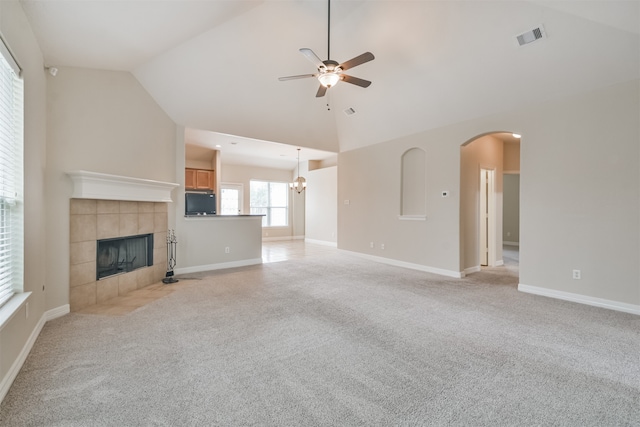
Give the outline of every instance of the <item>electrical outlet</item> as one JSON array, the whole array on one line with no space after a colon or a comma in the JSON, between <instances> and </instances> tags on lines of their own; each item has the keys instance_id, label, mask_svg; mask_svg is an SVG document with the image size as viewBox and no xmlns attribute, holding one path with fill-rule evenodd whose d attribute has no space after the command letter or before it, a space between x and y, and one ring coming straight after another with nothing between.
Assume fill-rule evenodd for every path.
<instances>
[{"instance_id":1,"label":"electrical outlet","mask_svg":"<svg viewBox=\"0 0 640 427\"><path fill-rule=\"evenodd\" d=\"M380 249L383 250L385 249L385 245L383 242L380 246Z\"/></svg>"},{"instance_id":2,"label":"electrical outlet","mask_svg":"<svg viewBox=\"0 0 640 427\"><path fill-rule=\"evenodd\" d=\"M581 279L581 270L578 270L574 269L572 273L573 280L574 279Z\"/></svg>"},{"instance_id":3,"label":"electrical outlet","mask_svg":"<svg viewBox=\"0 0 640 427\"><path fill-rule=\"evenodd\" d=\"M225 247L225 253L228 254L230 253L230 247Z\"/></svg>"},{"instance_id":4,"label":"electrical outlet","mask_svg":"<svg viewBox=\"0 0 640 427\"><path fill-rule=\"evenodd\" d=\"M370 248L374 248L374 242L370 242Z\"/></svg>"}]
</instances>

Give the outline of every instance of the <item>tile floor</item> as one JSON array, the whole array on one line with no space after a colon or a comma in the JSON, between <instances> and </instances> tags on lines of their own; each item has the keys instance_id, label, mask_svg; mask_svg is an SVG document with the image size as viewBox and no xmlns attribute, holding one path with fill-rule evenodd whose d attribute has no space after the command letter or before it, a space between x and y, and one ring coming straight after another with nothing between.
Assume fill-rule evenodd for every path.
<instances>
[{"instance_id":1,"label":"tile floor","mask_svg":"<svg viewBox=\"0 0 640 427\"><path fill-rule=\"evenodd\" d=\"M334 253L337 249L334 247L311 243L307 243L302 240L286 240L284 241L275 241L263 242L262 249L262 255L263 263L277 262L295 259L299 259L310 256L317 257Z\"/></svg>"},{"instance_id":2,"label":"tile floor","mask_svg":"<svg viewBox=\"0 0 640 427\"><path fill-rule=\"evenodd\" d=\"M87 314L117 315L125 315L147 304L165 296L174 291L174 289L160 282L152 284L140 289L132 291L124 295L113 298L103 303L90 306L76 312L78 313Z\"/></svg>"}]
</instances>

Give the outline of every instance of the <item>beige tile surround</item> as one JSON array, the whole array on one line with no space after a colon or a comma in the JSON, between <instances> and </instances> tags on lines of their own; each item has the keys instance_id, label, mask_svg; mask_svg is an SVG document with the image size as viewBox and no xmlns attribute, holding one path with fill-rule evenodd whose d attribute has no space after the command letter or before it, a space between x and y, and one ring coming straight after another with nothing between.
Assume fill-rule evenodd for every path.
<instances>
[{"instance_id":1,"label":"beige tile surround","mask_svg":"<svg viewBox=\"0 0 640 427\"><path fill-rule=\"evenodd\" d=\"M79 311L96 304L100 304L160 281L165 277L167 261L166 238L168 223L168 210L167 203L159 202L143 202L79 199L70 199L70 311ZM101 239L127 236L154 233L153 266L143 268L127 273L120 274L96 281L96 256L97 240Z\"/></svg>"}]
</instances>

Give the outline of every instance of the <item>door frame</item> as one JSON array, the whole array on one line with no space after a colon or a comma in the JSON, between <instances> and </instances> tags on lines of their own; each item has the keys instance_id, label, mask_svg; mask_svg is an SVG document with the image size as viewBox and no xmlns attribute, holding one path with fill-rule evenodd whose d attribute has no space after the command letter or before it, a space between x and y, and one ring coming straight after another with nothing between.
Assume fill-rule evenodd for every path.
<instances>
[{"instance_id":1,"label":"door frame","mask_svg":"<svg viewBox=\"0 0 640 427\"><path fill-rule=\"evenodd\" d=\"M497 263L496 256L497 252L496 247L497 243L496 234L496 168L486 167L481 166L479 173L479 195L478 218L479 223L478 232L478 256L480 266L484 266L495 267ZM486 252L486 258L482 255ZM482 263L486 260L486 264Z\"/></svg>"}]
</instances>

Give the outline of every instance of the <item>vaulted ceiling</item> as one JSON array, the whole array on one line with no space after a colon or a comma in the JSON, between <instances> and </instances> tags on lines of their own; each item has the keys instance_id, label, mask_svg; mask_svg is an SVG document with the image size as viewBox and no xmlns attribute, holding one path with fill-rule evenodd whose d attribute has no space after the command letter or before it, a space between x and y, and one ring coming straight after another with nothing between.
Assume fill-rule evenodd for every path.
<instances>
[{"instance_id":1,"label":"vaulted ceiling","mask_svg":"<svg viewBox=\"0 0 640 427\"><path fill-rule=\"evenodd\" d=\"M68 66L130 71L175 122L188 128L335 152L348 150L522 106L534 104L640 77L640 1L472 1L390 0L366 1L334 0L331 4L331 59L342 62L369 50L377 58L347 73L374 82L367 90L341 81L323 99L314 97L319 84L314 78L279 82L279 76L313 73L315 68L297 49L312 48L322 60L327 56L327 1L308 0L197 0L164 1L114 0L73 1L63 0L20 0L49 66ZM515 37L542 24L547 37L520 47ZM346 108L354 108L355 114L345 115Z\"/></svg>"}]
</instances>

